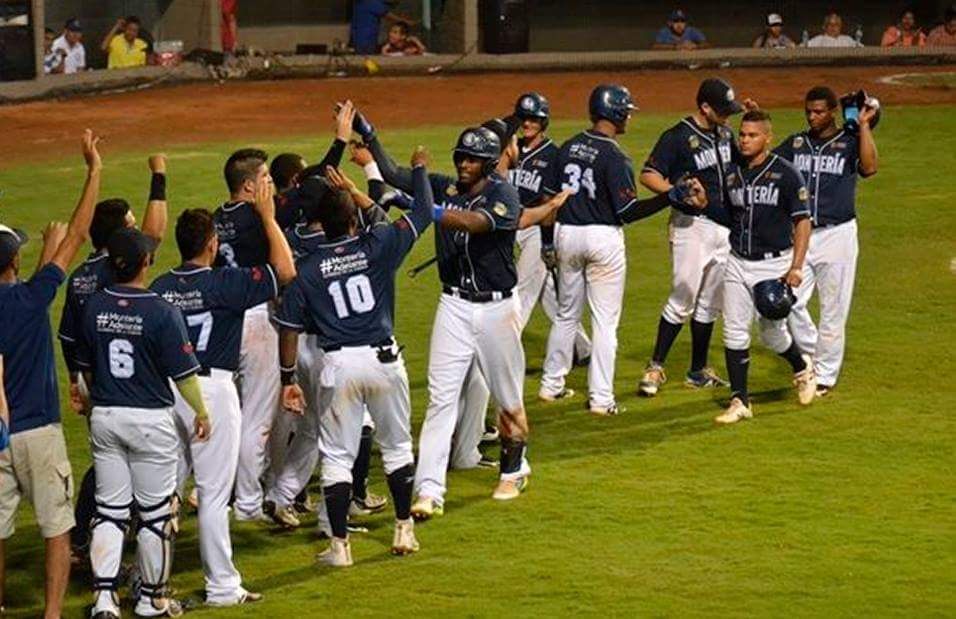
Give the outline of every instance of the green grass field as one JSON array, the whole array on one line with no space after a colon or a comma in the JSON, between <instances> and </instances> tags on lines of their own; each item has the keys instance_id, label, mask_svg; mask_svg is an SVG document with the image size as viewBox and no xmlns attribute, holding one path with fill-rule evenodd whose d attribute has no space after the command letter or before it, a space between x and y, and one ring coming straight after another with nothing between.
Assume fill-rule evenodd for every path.
<instances>
[{"instance_id":1,"label":"green grass field","mask_svg":"<svg viewBox=\"0 0 956 619\"><path fill-rule=\"evenodd\" d=\"M388 513L369 520L370 534L353 537L354 567L340 572L320 567L312 559L321 546L312 523L295 532L279 532L253 524L233 525L236 562L249 588L266 594L262 604L224 611L200 610L200 616L556 616L577 615L946 616L956 613L956 483L954 472L956 340L956 215L953 210L956 139L956 115L951 107L887 108L877 134L881 157L881 173L859 185L861 253L844 375L834 394L806 409L798 408L786 363L756 344L751 378L756 417L750 422L719 429L711 421L725 403L726 392L692 392L679 384L689 361L689 335L682 334L668 362L671 381L656 400L638 399L635 384L651 351L658 316L670 284L665 214L628 227L628 284L620 336L616 391L627 412L613 419L586 415L582 400L554 405L538 404L536 395L548 325L539 311L525 333L528 366L526 393L532 428L530 456L534 472L529 493L503 505L489 499L496 473L485 470L451 473L445 516L418 528L422 552L406 559L388 556L392 518ZM78 195L83 173L79 152L51 165L0 169L3 223L25 227L36 237L48 218L66 218ZM416 435L426 404L427 341L439 290L434 269L411 281L401 271L396 321L409 368ZM188 207L216 207L224 197L220 172L225 156L242 142L168 148L171 216ZM42 549L28 508L8 548L7 610L12 617L34 617L42 608ZM104 196L128 196L141 219L148 183L144 152L113 153L105 146ZM446 126L398 133L379 126L384 143L403 160L419 142L431 148L437 169L451 171L450 149L459 128ZM183 597L199 597L203 590L194 516L189 515L177 544L173 584ZM640 114L623 142L639 166L659 133L676 117ZM64 408L64 421L77 480L90 462L85 424ZM314 160L325 151L328 134L260 144L272 154L294 149ZM71 586L66 617L81 617L90 599L85 576L77 576ZM775 112L778 140L802 126L798 110ZM409 256L407 267L432 255L431 233ZM156 275L177 260L172 240L161 248ZM566 138L583 125L561 121L552 128L556 138ZM711 349L714 365L724 370L720 334ZM575 370L569 386L585 392L586 372ZM387 492L376 460L372 479L375 492ZM37 242L26 251L25 265L36 261ZM54 324L59 320L60 300L53 309Z\"/></svg>"}]
</instances>

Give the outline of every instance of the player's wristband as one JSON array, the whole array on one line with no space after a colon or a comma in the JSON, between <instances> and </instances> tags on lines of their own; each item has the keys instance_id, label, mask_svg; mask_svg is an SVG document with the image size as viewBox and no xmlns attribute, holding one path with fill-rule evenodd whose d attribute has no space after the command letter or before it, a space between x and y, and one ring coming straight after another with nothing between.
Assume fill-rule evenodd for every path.
<instances>
[{"instance_id":1,"label":"player's wristband","mask_svg":"<svg viewBox=\"0 0 956 619\"><path fill-rule=\"evenodd\" d=\"M296 373L295 368L290 369L284 368L280 368L280 381L283 386L287 386L297 384Z\"/></svg>"},{"instance_id":2,"label":"player's wristband","mask_svg":"<svg viewBox=\"0 0 956 619\"><path fill-rule=\"evenodd\" d=\"M441 223L442 215L444 210L441 206L437 205L433 205L433 221L436 223Z\"/></svg>"},{"instance_id":3,"label":"player's wristband","mask_svg":"<svg viewBox=\"0 0 956 619\"><path fill-rule=\"evenodd\" d=\"M163 173L153 173L151 180L149 197L149 201L166 201L166 175Z\"/></svg>"}]
</instances>

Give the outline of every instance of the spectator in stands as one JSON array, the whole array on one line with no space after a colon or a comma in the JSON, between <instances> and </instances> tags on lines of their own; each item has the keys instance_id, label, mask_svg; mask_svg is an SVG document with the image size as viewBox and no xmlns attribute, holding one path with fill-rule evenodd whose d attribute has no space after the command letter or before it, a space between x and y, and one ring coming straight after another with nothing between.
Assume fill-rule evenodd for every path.
<instances>
[{"instance_id":1,"label":"spectator in stands","mask_svg":"<svg viewBox=\"0 0 956 619\"><path fill-rule=\"evenodd\" d=\"M766 27L764 33L757 37L753 43L752 47L757 48L792 48L797 45L787 36L783 32L783 20L780 14L774 13L770 13L767 18Z\"/></svg>"},{"instance_id":2,"label":"spectator in stands","mask_svg":"<svg viewBox=\"0 0 956 619\"><path fill-rule=\"evenodd\" d=\"M63 34L52 43L52 51L61 57L62 67L62 72L66 74L72 74L86 69L85 49L82 43L82 26L78 19L72 18L66 22Z\"/></svg>"},{"instance_id":3,"label":"spectator in stands","mask_svg":"<svg viewBox=\"0 0 956 619\"><path fill-rule=\"evenodd\" d=\"M148 44L139 36L141 23L137 16L129 16L118 20L104 38L101 44L101 49L108 54L108 68L112 69L142 66L146 65Z\"/></svg>"},{"instance_id":4,"label":"spectator in stands","mask_svg":"<svg viewBox=\"0 0 956 619\"><path fill-rule=\"evenodd\" d=\"M690 50L709 47L705 35L698 29L688 25L688 18L686 12L680 9L676 9L671 13L665 26L658 31L652 49L667 49Z\"/></svg>"},{"instance_id":5,"label":"spectator in stands","mask_svg":"<svg viewBox=\"0 0 956 619\"><path fill-rule=\"evenodd\" d=\"M221 12L221 42L224 54L228 56L234 55L237 47L238 27L237 15L238 5L238 0L221 0L220 4Z\"/></svg>"},{"instance_id":6,"label":"spectator in stands","mask_svg":"<svg viewBox=\"0 0 956 619\"><path fill-rule=\"evenodd\" d=\"M860 47L864 46L861 42L848 35L842 34L843 23L840 15L834 12L827 15L824 20L822 33L810 39L807 43L807 47L814 48Z\"/></svg>"},{"instance_id":7,"label":"spectator in stands","mask_svg":"<svg viewBox=\"0 0 956 619\"><path fill-rule=\"evenodd\" d=\"M397 0L355 0L351 25L351 44L357 53L366 55L378 53L379 47L378 43L381 19L386 18L400 21L399 17L392 13L390 9L396 4Z\"/></svg>"},{"instance_id":8,"label":"spectator in stands","mask_svg":"<svg viewBox=\"0 0 956 619\"><path fill-rule=\"evenodd\" d=\"M417 37L409 35L409 26L404 20L393 24L390 28L388 34L388 39L381 49L381 54L392 56L419 55L423 54L426 50L424 45Z\"/></svg>"},{"instance_id":9,"label":"spectator in stands","mask_svg":"<svg viewBox=\"0 0 956 619\"><path fill-rule=\"evenodd\" d=\"M956 5L952 5L945 13L944 18L944 23L933 29L929 34L926 41L926 45L935 47L946 46L956 46Z\"/></svg>"},{"instance_id":10,"label":"spectator in stands","mask_svg":"<svg viewBox=\"0 0 956 619\"><path fill-rule=\"evenodd\" d=\"M63 72L63 56L58 52L53 50L53 44L56 38L55 32L49 28L45 28L44 33L44 59L43 66L44 74L55 74Z\"/></svg>"},{"instance_id":11,"label":"spectator in stands","mask_svg":"<svg viewBox=\"0 0 956 619\"><path fill-rule=\"evenodd\" d=\"M903 11L900 16L898 24L889 26L884 32L881 42L881 47L897 47L924 46L926 41L926 36L916 24L915 16L912 10L907 9Z\"/></svg>"}]
</instances>

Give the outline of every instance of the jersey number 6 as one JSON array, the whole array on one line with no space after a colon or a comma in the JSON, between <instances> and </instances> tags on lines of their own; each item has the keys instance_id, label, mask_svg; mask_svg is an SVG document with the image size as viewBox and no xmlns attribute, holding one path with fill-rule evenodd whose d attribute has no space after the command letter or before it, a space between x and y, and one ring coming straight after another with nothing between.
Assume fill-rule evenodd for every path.
<instances>
[{"instance_id":1,"label":"jersey number 6","mask_svg":"<svg viewBox=\"0 0 956 619\"><path fill-rule=\"evenodd\" d=\"M126 379L131 378L135 372L134 359L132 355L134 350L131 341L124 339L113 339L109 345L109 356L110 372L115 378Z\"/></svg>"},{"instance_id":2,"label":"jersey number 6","mask_svg":"<svg viewBox=\"0 0 956 619\"><path fill-rule=\"evenodd\" d=\"M594 180L593 169L589 167L582 169L578 164L570 163L565 166L564 170L567 180L562 185L562 190L571 190L573 194L577 194L582 186L586 189L589 197L592 201L596 199L596 186Z\"/></svg>"},{"instance_id":3,"label":"jersey number 6","mask_svg":"<svg viewBox=\"0 0 956 619\"><path fill-rule=\"evenodd\" d=\"M343 292L341 281L334 281L328 286L328 291L333 300L338 318L343 319L349 317L351 313L358 314L367 313L374 308L375 302L370 281L366 275L360 274L347 279L344 286L348 299L346 304L346 296Z\"/></svg>"}]
</instances>

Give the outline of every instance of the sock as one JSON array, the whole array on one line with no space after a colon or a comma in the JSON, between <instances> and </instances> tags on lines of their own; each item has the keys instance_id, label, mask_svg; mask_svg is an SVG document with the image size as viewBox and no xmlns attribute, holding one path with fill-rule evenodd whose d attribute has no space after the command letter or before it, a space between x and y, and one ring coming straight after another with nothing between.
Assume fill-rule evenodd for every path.
<instances>
[{"instance_id":1,"label":"sock","mask_svg":"<svg viewBox=\"0 0 956 619\"><path fill-rule=\"evenodd\" d=\"M696 372L704 369L707 365L708 355L714 323L704 323L693 320L691 322L692 356L691 371Z\"/></svg>"},{"instance_id":2,"label":"sock","mask_svg":"<svg viewBox=\"0 0 956 619\"><path fill-rule=\"evenodd\" d=\"M794 373L798 373L806 369L807 365L802 356L802 352L794 340L788 349L779 355L788 361L793 369Z\"/></svg>"},{"instance_id":3,"label":"sock","mask_svg":"<svg viewBox=\"0 0 956 619\"><path fill-rule=\"evenodd\" d=\"M502 437L501 440L501 454L499 466L501 475L516 473L520 472L523 459L528 445L525 441Z\"/></svg>"},{"instance_id":4,"label":"sock","mask_svg":"<svg viewBox=\"0 0 956 619\"><path fill-rule=\"evenodd\" d=\"M348 535L348 531L347 527L348 517L349 503L351 499L351 485L345 482L340 482L323 488L323 495L328 514L330 526L334 537L345 539Z\"/></svg>"},{"instance_id":5,"label":"sock","mask_svg":"<svg viewBox=\"0 0 956 619\"><path fill-rule=\"evenodd\" d=\"M410 511L413 489L415 471L413 464L408 464L387 475L387 480L391 495L393 499L396 517L399 520L407 520L410 516Z\"/></svg>"},{"instance_id":6,"label":"sock","mask_svg":"<svg viewBox=\"0 0 956 619\"><path fill-rule=\"evenodd\" d=\"M372 429L369 425L362 428L362 433L359 450L352 469L353 482L352 485L352 496L361 500L365 499L367 495L367 487L370 464L372 441Z\"/></svg>"},{"instance_id":7,"label":"sock","mask_svg":"<svg viewBox=\"0 0 956 619\"><path fill-rule=\"evenodd\" d=\"M674 324L661 317L659 323L656 343L652 359L656 364L663 365L670 350L674 342L682 327L682 324Z\"/></svg>"},{"instance_id":8,"label":"sock","mask_svg":"<svg viewBox=\"0 0 956 619\"><path fill-rule=\"evenodd\" d=\"M725 348L725 358L732 392L731 397L738 397L745 405L749 405L749 397L747 385L748 380L749 358L749 349L737 350Z\"/></svg>"},{"instance_id":9,"label":"sock","mask_svg":"<svg viewBox=\"0 0 956 619\"><path fill-rule=\"evenodd\" d=\"M303 504L307 502L308 496L308 488L303 488L296 496L294 499L295 502Z\"/></svg>"}]
</instances>

